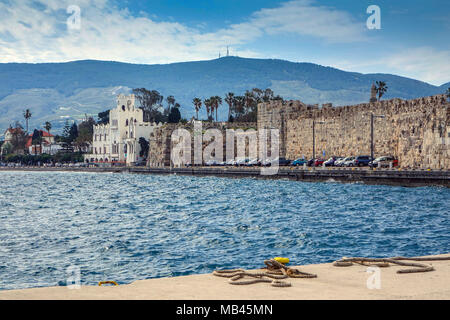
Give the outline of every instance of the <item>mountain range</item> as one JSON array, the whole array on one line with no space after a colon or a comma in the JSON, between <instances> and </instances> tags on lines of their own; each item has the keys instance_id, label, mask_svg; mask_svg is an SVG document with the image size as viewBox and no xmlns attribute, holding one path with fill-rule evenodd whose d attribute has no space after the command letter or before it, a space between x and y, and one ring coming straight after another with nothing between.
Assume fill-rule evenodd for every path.
<instances>
[{"instance_id":1,"label":"mountain range","mask_svg":"<svg viewBox=\"0 0 450 320\"><path fill-rule=\"evenodd\" d=\"M387 82L388 90L383 99L396 98L409 99L443 93L450 86L450 82L439 87L417 80L390 74L365 74L346 71L310 63L300 63L271 59L255 59L235 57L224 57L215 60L175 63L162 65L148 65L88 60L63 63L43 63L37 64L15 63L0 64L0 135L11 124L18 120L24 123L23 112L28 107L33 115L30 121L30 128L41 127L46 120L52 123L54 132L60 132L66 120L79 121L87 115L96 115L100 112L114 107L116 95L120 93L129 93L134 88L145 88L158 91L165 97L172 94L181 105L182 116L188 118L196 114L191 100L195 97L204 98L215 95L224 96L228 91L240 95L253 88L271 88L275 93L286 99L298 99L308 104L325 103L331 102L336 106L367 102L370 97L370 87L376 80ZM225 102L219 109L219 118L225 120L228 108Z\"/></svg>"}]
</instances>

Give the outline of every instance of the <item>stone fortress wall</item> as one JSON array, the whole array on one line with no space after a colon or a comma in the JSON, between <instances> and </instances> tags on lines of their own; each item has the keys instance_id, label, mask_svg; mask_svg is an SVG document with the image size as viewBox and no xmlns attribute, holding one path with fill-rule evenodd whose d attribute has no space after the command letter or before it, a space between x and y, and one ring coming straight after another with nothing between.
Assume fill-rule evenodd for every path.
<instances>
[{"instance_id":1,"label":"stone fortress wall","mask_svg":"<svg viewBox=\"0 0 450 320\"><path fill-rule=\"evenodd\" d=\"M371 136L370 131L370 114L384 115L384 118L374 118L374 156L392 155L399 159L399 166L403 168L440 169L450 170L450 152L449 148L450 140L450 104L446 99L445 94L409 100L395 99L341 107L332 107L330 103L320 107L316 105L306 105L299 101L292 101L263 103L258 106L258 129L269 129L274 128L280 130L280 157L291 159L302 157L311 158L313 153L312 128L315 119L316 157L322 156L325 150L325 158L333 155L343 156L370 155Z\"/></svg>"},{"instance_id":2,"label":"stone fortress wall","mask_svg":"<svg viewBox=\"0 0 450 320\"><path fill-rule=\"evenodd\" d=\"M165 124L155 129L150 136L149 145L149 153L147 165L151 167L171 167L171 152L173 145L171 138L173 131L177 129L186 129L191 135L191 163L195 163L193 154L194 148L194 126L192 122L185 124ZM204 134L207 129L218 129L221 133L223 137L223 160L226 160L226 130L237 130L242 129L244 136L246 131L252 129L256 131L257 127L257 123L238 123L240 122L232 123L224 123L202 122L202 133ZM203 139L202 150L211 142ZM237 137L234 138L235 143L234 148L236 157ZM246 153L248 154L249 145L246 142Z\"/></svg>"}]
</instances>

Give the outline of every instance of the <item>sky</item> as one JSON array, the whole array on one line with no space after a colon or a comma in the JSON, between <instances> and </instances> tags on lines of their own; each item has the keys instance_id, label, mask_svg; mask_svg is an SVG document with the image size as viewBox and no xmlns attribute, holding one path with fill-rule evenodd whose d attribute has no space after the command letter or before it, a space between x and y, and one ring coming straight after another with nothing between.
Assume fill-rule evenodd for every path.
<instances>
[{"instance_id":1,"label":"sky","mask_svg":"<svg viewBox=\"0 0 450 320\"><path fill-rule=\"evenodd\" d=\"M410 0L334 0L273 0L141 0L129 1L107 0L0 0L0 63L13 62L41 63L46 62L63 62L89 59L154 64L215 59L226 54L228 45L232 56L282 59L297 62L311 62L344 70L366 73L390 73L410 77L436 85L450 82L450 0L430 0L426 1ZM374 11L367 10L372 4L380 9L380 28L369 29L367 23Z\"/></svg>"}]
</instances>

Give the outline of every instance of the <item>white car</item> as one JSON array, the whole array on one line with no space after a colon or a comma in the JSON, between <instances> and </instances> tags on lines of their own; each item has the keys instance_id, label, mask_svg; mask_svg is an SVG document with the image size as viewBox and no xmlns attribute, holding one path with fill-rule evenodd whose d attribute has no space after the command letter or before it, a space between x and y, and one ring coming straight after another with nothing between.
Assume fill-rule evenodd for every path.
<instances>
[{"instance_id":1,"label":"white car","mask_svg":"<svg viewBox=\"0 0 450 320\"><path fill-rule=\"evenodd\" d=\"M239 166L243 166L250 160L248 159L239 159L236 161L236 165Z\"/></svg>"},{"instance_id":2,"label":"white car","mask_svg":"<svg viewBox=\"0 0 450 320\"><path fill-rule=\"evenodd\" d=\"M246 164L246 166L256 166L260 164L260 161L257 159L250 159Z\"/></svg>"},{"instance_id":3,"label":"white car","mask_svg":"<svg viewBox=\"0 0 450 320\"><path fill-rule=\"evenodd\" d=\"M208 166L213 166L217 165L217 161L215 160L209 160L205 162L205 165Z\"/></svg>"},{"instance_id":4,"label":"white car","mask_svg":"<svg viewBox=\"0 0 450 320\"><path fill-rule=\"evenodd\" d=\"M347 157L342 161L341 166L344 167L349 167L353 166L353 160L356 158L354 157Z\"/></svg>"}]
</instances>

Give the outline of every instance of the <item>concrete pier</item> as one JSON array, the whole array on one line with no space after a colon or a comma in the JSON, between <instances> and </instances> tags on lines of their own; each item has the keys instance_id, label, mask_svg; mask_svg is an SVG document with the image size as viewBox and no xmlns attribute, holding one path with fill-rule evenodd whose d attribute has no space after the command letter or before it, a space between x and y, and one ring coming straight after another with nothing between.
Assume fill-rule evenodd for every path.
<instances>
[{"instance_id":1,"label":"concrete pier","mask_svg":"<svg viewBox=\"0 0 450 320\"><path fill-rule=\"evenodd\" d=\"M285 279L293 286L286 288L275 288L266 283L236 286L228 284L228 279L218 277L208 274L156 279L140 280L127 285L111 286L83 286L79 289L69 289L65 287L54 287L4 291L0 291L0 299L39 300L105 299L132 300L136 299L165 300L292 300L323 299L327 300L342 299L370 300L379 299L387 300L410 299L439 299L446 300L450 299L450 260L423 262L425 264L431 264L436 271L418 273L400 274L395 271L406 268L395 265L385 268L380 268L378 287L367 286L368 279L374 274L367 272L367 266L355 265L348 267L336 267L329 263L295 267L302 271L316 274L317 278L306 279L298 278Z\"/></svg>"},{"instance_id":2,"label":"concrete pier","mask_svg":"<svg viewBox=\"0 0 450 320\"><path fill-rule=\"evenodd\" d=\"M201 176L210 176L240 178L283 179L310 182L321 182L328 181L374 184L394 185L411 187L424 186L437 186L450 187L450 171L426 170L413 170L381 169L371 170L367 168L308 168L306 169L294 167L280 167L278 173L274 175L261 175L261 168L257 167L204 167L170 168L130 167L80 168L73 167L57 168L30 167L16 168L8 168L2 167L0 171L62 171L85 172L102 172L125 173L150 174L171 174Z\"/></svg>"}]
</instances>

